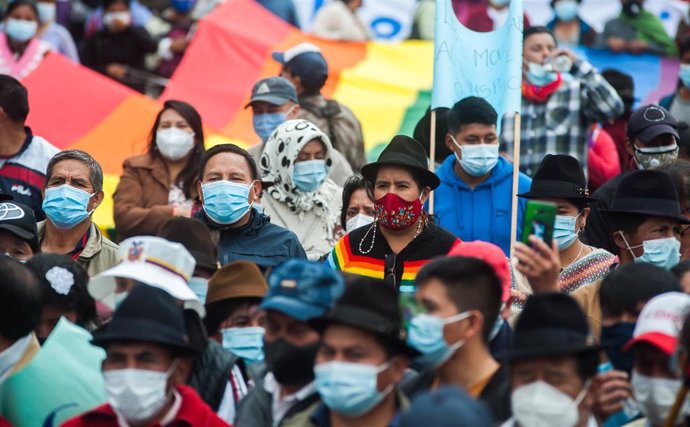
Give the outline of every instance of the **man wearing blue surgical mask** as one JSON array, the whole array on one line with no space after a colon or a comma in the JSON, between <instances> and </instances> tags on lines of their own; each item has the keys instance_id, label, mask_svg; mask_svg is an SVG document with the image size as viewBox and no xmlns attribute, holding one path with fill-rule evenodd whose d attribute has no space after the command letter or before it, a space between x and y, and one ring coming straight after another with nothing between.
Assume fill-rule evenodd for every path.
<instances>
[{"instance_id":1,"label":"man wearing blue surgical mask","mask_svg":"<svg viewBox=\"0 0 690 427\"><path fill-rule=\"evenodd\" d=\"M117 245L106 238L92 220L92 214L104 199L102 168L91 155L81 150L65 150L55 155L48 163L42 208L48 218L38 224L38 232L42 252L65 254L78 261L92 277L114 266L118 262Z\"/></svg>"},{"instance_id":2,"label":"man wearing blue surgical mask","mask_svg":"<svg viewBox=\"0 0 690 427\"><path fill-rule=\"evenodd\" d=\"M476 97L468 97L456 103L447 113L448 133L445 137L445 144L454 154L447 157L436 173L442 183L436 190L434 212L440 220L440 225L465 241L481 240L496 244L508 255L510 251L512 188L513 165L499 155L499 149L496 125L497 114L493 107L484 99ZM520 174L518 188L520 192L529 190L531 179L524 174ZM521 199L518 210L518 224L522 223L525 201Z\"/></svg>"},{"instance_id":3,"label":"man wearing blue surgical mask","mask_svg":"<svg viewBox=\"0 0 690 427\"><path fill-rule=\"evenodd\" d=\"M222 265L241 260L253 262L265 271L287 259L296 258L306 259L306 254L295 233L287 229L271 223L269 218L258 205L262 187L257 167L251 155L243 149L233 144L222 144L209 149L202 159L198 188L203 208L197 216L208 225L218 242L218 259Z\"/></svg>"},{"instance_id":4,"label":"man wearing blue surgical mask","mask_svg":"<svg viewBox=\"0 0 690 427\"><path fill-rule=\"evenodd\" d=\"M250 101L245 108L252 107L252 122L255 133L260 137L262 143L252 146L247 150L258 164L264 149L264 144L269 137L277 127L286 121L299 118L301 109L295 87L290 81L282 77L270 77L258 81L253 87ZM333 148L332 152L333 164L330 177L333 181L342 186L354 173L347 159L338 151Z\"/></svg>"}]
</instances>

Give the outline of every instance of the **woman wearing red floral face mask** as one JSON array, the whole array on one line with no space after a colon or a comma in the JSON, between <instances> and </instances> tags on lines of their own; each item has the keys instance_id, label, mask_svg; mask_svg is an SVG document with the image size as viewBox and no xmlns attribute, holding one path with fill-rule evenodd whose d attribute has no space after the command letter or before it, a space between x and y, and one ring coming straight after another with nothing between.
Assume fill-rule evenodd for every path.
<instances>
[{"instance_id":1,"label":"woman wearing red floral face mask","mask_svg":"<svg viewBox=\"0 0 690 427\"><path fill-rule=\"evenodd\" d=\"M328 258L328 262L335 270L382 279L397 287L413 286L417 271L429 260L437 256L446 255L453 247L461 242L457 237L433 223L422 207L431 193L440 183L438 177L427 169L427 159L424 149L419 142L407 136L399 135L394 137L375 162L364 166L361 171L375 200L376 216L374 223L351 231L338 242Z\"/></svg>"}]
</instances>

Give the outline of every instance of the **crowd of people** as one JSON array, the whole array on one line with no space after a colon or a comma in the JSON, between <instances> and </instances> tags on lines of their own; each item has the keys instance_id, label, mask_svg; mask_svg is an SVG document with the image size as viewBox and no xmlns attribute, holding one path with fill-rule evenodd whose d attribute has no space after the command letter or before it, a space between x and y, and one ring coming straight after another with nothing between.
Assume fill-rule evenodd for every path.
<instances>
[{"instance_id":1,"label":"crowd of people","mask_svg":"<svg viewBox=\"0 0 690 427\"><path fill-rule=\"evenodd\" d=\"M658 427L690 425L690 274L690 80L690 37L666 38L640 0L622 0L622 13L599 35L577 15L578 0L553 0L556 18L546 27L530 27L525 16L520 162L513 160L513 114L501 118L487 100L471 95L436 113L436 144L430 144L431 113L421 118L413 135L394 135L374 162L366 162L361 124L349 108L322 95L329 65L317 46L306 42L271 55L281 68L280 75L255 81L248 104L257 143L248 150L230 143L206 148L202 115L185 100L166 100L151 126L146 153L126 159L113 200L115 232L103 231L91 216L105 200L103 169L93 155L78 149L60 150L28 128L29 95L19 80L52 49L140 90L146 90L148 53L159 52L159 75L171 76L195 30L195 20L212 10L218 1L47 1L13 0L5 9L0 45L0 291L0 427L29 425L15 418L14 404L43 410L51 394L79 402L94 384L66 370L59 390L49 375L31 376L29 387L49 392L18 404L12 396L54 341L72 333L85 338L102 360L75 351L51 362L50 368L100 372L100 406L67 405L64 426L305 426L468 426ZM618 70L598 70L563 46L602 43L611 49L681 56L678 90L656 103L636 106L632 77ZM366 40L371 36L355 15L361 0L336 1L324 8L314 27L337 39ZM548 203L556 209L552 241L522 233L529 203ZM509 1L489 0L472 20L486 32L506 18ZM83 16L79 55L69 31L56 22L66 4ZM297 17L289 1L259 1L289 22ZM159 40L149 32L162 20L168 26ZM428 164L432 145L440 165ZM345 22L347 34L334 27Z\"/></svg>"}]
</instances>

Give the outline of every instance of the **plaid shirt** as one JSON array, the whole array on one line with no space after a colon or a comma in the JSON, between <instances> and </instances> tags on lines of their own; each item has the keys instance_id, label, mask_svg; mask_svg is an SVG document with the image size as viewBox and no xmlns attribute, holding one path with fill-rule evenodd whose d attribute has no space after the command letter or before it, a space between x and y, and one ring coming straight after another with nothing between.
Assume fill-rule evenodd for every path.
<instances>
[{"instance_id":1,"label":"plaid shirt","mask_svg":"<svg viewBox=\"0 0 690 427\"><path fill-rule=\"evenodd\" d=\"M587 173L587 159L588 147L587 138L589 126L596 122L610 122L622 114L624 109L622 101L616 92L596 70L591 64L585 61L578 61L572 69L573 79L564 79L557 91L551 95L545 103L534 103L522 98L522 116L520 156L520 171L531 177L546 154L568 154L578 159ZM512 157L513 151L515 113L506 113L502 123L501 148Z\"/></svg>"}]
</instances>

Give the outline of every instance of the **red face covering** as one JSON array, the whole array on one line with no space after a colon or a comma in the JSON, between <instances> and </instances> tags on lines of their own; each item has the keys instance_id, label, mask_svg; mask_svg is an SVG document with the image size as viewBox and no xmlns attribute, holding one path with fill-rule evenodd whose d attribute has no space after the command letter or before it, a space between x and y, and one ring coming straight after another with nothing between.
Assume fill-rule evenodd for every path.
<instances>
[{"instance_id":1,"label":"red face covering","mask_svg":"<svg viewBox=\"0 0 690 427\"><path fill-rule=\"evenodd\" d=\"M375 201L378 222L381 226L391 230L400 230L405 229L413 225L419 219L422 210L422 206L419 199L409 202L403 199L399 196L393 193L389 193Z\"/></svg>"}]
</instances>

